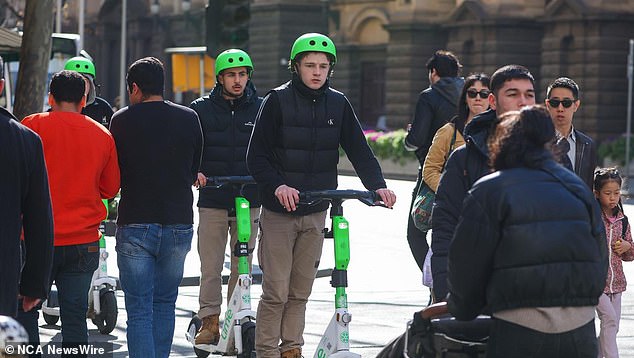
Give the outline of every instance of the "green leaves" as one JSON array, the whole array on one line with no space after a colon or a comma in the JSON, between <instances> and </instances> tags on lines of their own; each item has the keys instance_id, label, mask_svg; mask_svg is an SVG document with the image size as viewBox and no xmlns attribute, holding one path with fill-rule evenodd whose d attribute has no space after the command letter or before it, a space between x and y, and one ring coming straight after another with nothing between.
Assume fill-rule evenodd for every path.
<instances>
[{"instance_id":1,"label":"green leaves","mask_svg":"<svg viewBox=\"0 0 634 358\"><path fill-rule=\"evenodd\" d=\"M402 144L407 133L404 129L399 129L393 131L383 132L372 130L368 130L364 131L367 142L377 158L381 160L390 160L396 163L403 164L409 161L415 161L416 158L413 152L407 152ZM340 149L340 156L344 156L344 152Z\"/></svg>"},{"instance_id":2,"label":"green leaves","mask_svg":"<svg viewBox=\"0 0 634 358\"><path fill-rule=\"evenodd\" d=\"M619 137L611 140L606 140L601 143L598 148L598 153L601 164L605 158L609 158L617 163L621 166L625 166L625 157L626 137L627 136L623 135ZM630 147L629 152L630 156L630 160L634 160L634 138L630 137Z\"/></svg>"}]
</instances>

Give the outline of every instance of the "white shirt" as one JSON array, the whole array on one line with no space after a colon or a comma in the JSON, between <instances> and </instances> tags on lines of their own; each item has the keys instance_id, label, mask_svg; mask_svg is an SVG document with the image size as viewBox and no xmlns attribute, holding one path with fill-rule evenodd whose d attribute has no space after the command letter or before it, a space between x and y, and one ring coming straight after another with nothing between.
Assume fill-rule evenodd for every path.
<instances>
[{"instance_id":1,"label":"white shirt","mask_svg":"<svg viewBox=\"0 0 634 358\"><path fill-rule=\"evenodd\" d=\"M573 166L573 170L576 170L576 159L575 161L576 153L576 137L574 133L574 127L571 127L571 129L570 133L566 138L569 144L570 148L567 154ZM557 140L563 136L560 132L556 130L556 136Z\"/></svg>"}]
</instances>

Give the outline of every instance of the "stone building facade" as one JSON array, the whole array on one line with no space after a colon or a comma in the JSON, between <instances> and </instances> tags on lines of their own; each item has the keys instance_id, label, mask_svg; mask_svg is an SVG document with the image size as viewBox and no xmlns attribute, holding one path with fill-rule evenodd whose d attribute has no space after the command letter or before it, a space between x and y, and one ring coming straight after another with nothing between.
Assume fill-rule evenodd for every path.
<instances>
[{"instance_id":1,"label":"stone building facade","mask_svg":"<svg viewBox=\"0 0 634 358\"><path fill-rule=\"evenodd\" d=\"M634 38L634 1L630 0L336 0L325 1L254 0L251 6L251 53L258 66L256 81L260 89L267 90L288 79L285 60L293 40L300 34L311 31L327 32L337 45L338 56L333 85L348 95L364 125L372 128L380 115L386 115L389 128L401 128L411 121L418 93L429 85L424 63L436 49L448 49L457 54L463 65L463 74L477 71L490 74L503 64L516 63L527 66L535 76L538 102L543 102L547 84L558 76L569 76L580 84L582 104L574 119L576 127L601 140L621 133L625 130L627 97L626 67L629 38Z\"/></svg>"},{"instance_id":2,"label":"stone building facade","mask_svg":"<svg viewBox=\"0 0 634 358\"><path fill-rule=\"evenodd\" d=\"M558 76L569 76L580 84L582 104L574 119L576 127L601 140L621 134L625 131L627 99L626 65L629 39L634 37L634 0L251 0L251 9L249 50L255 66L254 81L261 95L289 79L288 60L291 45L296 37L306 32L328 33L338 48L338 59L332 84L348 95L365 127L373 127L383 114L389 128L403 128L411 121L418 93L429 85L424 64L436 49L448 49L457 54L463 65L463 73L484 72L489 74L504 64L517 63L527 66L535 76L538 102L543 103L547 84ZM167 47L201 46L205 44L205 24L204 7L210 0L128 0L127 63L149 54L164 59L169 74L171 63L164 51ZM105 98L113 102L118 93L121 0L102 0L100 10L86 22L85 48L94 55ZM167 75L167 95L170 99L171 77ZM186 103L198 94L190 94L181 100ZM188 2L188 10L182 7L183 2Z\"/></svg>"}]
</instances>

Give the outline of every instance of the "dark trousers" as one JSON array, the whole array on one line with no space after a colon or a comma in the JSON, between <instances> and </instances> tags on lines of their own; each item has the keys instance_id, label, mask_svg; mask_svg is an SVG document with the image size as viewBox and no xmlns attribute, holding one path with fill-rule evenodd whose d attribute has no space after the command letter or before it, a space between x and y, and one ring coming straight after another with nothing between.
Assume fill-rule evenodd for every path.
<instances>
[{"instance_id":1,"label":"dark trousers","mask_svg":"<svg viewBox=\"0 0 634 358\"><path fill-rule=\"evenodd\" d=\"M596 358L598 353L598 344L596 336L594 320L574 330L557 334L549 334L540 332L499 319L494 319L491 333L487 347L487 358L530 358L534 357L545 358L557 358L561 357L572 358Z\"/></svg>"},{"instance_id":2,"label":"dark trousers","mask_svg":"<svg viewBox=\"0 0 634 358\"><path fill-rule=\"evenodd\" d=\"M93 273L98 268L99 252L99 246L97 241L92 243L55 247L51 280L56 283L62 328L62 345L71 347L88 343L88 335L86 317L88 306L88 294ZM39 342L38 317L37 311L24 312L20 310L18 314L18 320L27 330L31 343Z\"/></svg>"},{"instance_id":3,"label":"dark trousers","mask_svg":"<svg viewBox=\"0 0 634 358\"><path fill-rule=\"evenodd\" d=\"M40 341L38 324L39 314L39 308L41 307L41 303L29 311L25 312L22 305L22 299L20 299L18 303L18 314L16 319L25 329L29 337L29 345L34 347L40 345ZM37 358L41 357L41 354L35 352L27 356L30 358Z\"/></svg>"},{"instance_id":4,"label":"dark trousers","mask_svg":"<svg viewBox=\"0 0 634 358\"><path fill-rule=\"evenodd\" d=\"M418 229L415 225L412 218L411 213L412 206L422 182L422 168L419 168L416 184L413 191L408 213L407 236L407 240L414 258L422 274L424 261L429 247L426 240L427 231L424 232Z\"/></svg>"}]
</instances>

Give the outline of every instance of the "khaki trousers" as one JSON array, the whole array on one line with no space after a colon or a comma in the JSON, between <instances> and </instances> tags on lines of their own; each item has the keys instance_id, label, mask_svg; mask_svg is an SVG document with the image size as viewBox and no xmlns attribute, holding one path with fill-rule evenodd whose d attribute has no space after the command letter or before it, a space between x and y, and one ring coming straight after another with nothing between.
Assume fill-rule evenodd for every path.
<instances>
[{"instance_id":1,"label":"khaki trousers","mask_svg":"<svg viewBox=\"0 0 634 358\"><path fill-rule=\"evenodd\" d=\"M258 247L258 258L263 274L262 293L257 312L256 337L256 353L258 358L279 358L281 353L294 348L301 348L304 343L303 336L306 306L319 265L324 237L323 229L325 225L326 211L303 216L294 216L273 212L262 207L260 219L260 229Z\"/></svg>"},{"instance_id":2,"label":"khaki trousers","mask_svg":"<svg viewBox=\"0 0 634 358\"><path fill-rule=\"evenodd\" d=\"M230 298L238 278L238 258L233 255L233 249L237 239L236 217L229 217L226 209L204 208L199 208L198 249L201 265L201 272L199 301L200 309L197 315L201 318L214 314L220 314L222 301L222 272L227 243L228 232L230 236L231 272L228 287L228 299ZM259 208L250 208L250 214L252 223L250 240L248 246L251 251L255 246L255 240L258 229L259 215ZM248 258L250 268L252 260L252 252Z\"/></svg>"}]
</instances>

